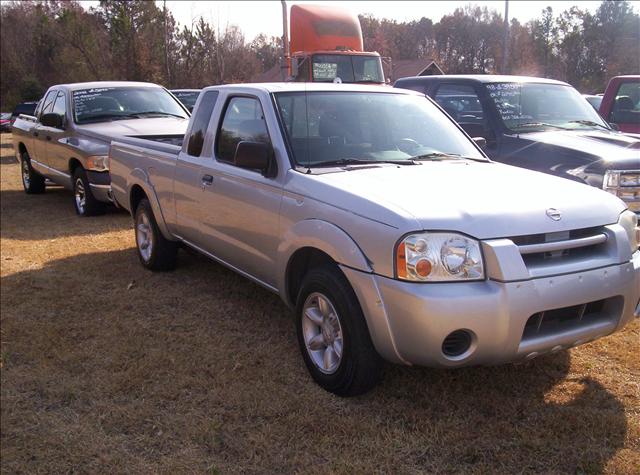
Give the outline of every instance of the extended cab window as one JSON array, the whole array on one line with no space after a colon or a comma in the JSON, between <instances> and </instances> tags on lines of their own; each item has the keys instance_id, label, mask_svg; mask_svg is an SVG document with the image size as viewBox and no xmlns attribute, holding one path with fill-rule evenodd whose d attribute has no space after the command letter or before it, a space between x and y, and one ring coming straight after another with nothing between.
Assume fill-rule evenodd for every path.
<instances>
[{"instance_id":1,"label":"extended cab window","mask_svg":"<svg viewBox=\"0 0 640 475\"><path fill-rule=\"evenodd\" d=\"M240 141L260 142L269 144L270 141L262 108L259 101L255 98L241 97L234 97L229 101L218 136L216 154L219 160L233 163L237 146Z\"/></svg>"},{"instance_id":2,"label":"extended cab window","mask_svg":"<svg viewBox=\"0 0 640 475\"><path fill-rule=\"evenodd\" d=\"M193 118L193 125L190 133L187 152L190 155L198 157L201 155L206 131L219 93L218 91L207 91L204 94L196 114Z\"/></svg>"}]
</instances>

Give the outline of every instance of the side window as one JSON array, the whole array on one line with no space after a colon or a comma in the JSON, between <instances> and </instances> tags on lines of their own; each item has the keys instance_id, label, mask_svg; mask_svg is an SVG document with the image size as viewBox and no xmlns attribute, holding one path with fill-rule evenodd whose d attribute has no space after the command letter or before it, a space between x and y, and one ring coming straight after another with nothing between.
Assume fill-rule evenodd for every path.
<instances>
[{"instance_id":1,"label":"side window","mask_svg":"<svg viewBox=\"0 0 640 475\"><path fill-rule=\"evenodd\" d=\"M66 100L64 92L63 93L62 91L58 93L52 112L62 116L66 118Z\"/></svg>"},{"instance_id":2,"label":"side window","mask_svg":"<svg viewBox=\"0 0 640 475\"><path fill-rule=\"evenodd\" d=\"M270 143L270 141L262 108L258 99L243 97L234 97L228 103L222 123L219 131L216 150L216 155L219 160L233 163L237 146L239 142L244 141Z\"/></svg>"},{"instance_id":3,"label":"side window","mask_svg":"<svg viewBox=\"0 0 640 475\"><path fill-rule=\"evenodd\" d=\"M290 61L298 61L298 74L294 81L301 82L308 82L310 79L310 62L309 57L293 57Z\"/></svg>"},{"instance_id":4,"label":"side window","mask_svg":"<svg viewBox=\"0 0 640 475\"><path fill-rule=\"evenodd\" d=\"M484 124L485 120L484 112L474 87L467 85L443 84L438 89L434 98L437 103L455 120L459 123L469 123Z\"/></svg>"},{"instance_id":5,"label":"side window","mask_svg":"<svg viewBox=\"0 0 640 475\"><path fill-rule=\"evenodd\" d=\"M40 114L44 114L52 112L53 106L57 93L57 91L50 91L46 96L44 100L43 106Z\"/></svg>"},{"instance_id":6,"label":"side window","mask_svg":"<svg viewBox=\"0 0 640 475\"><path fill-rule=\"evenodd\" d=\"M41 99L37 104L33 115L36 117L39 117L40 115L43 104L43 100Z\"/></svg>"},{"instance_id":7,"label":"side window","mask_svg":"<svg viewBox=\"0 0 640 475\"><path fill-rule=\"evenodd\" d=\"M219 93L218 91L208 91L204 93L196 114L193 118L193 125L190 133L187 150L187 153L192 156L198 157L201 155L207 128L209 122Z\"/></svg>"},{"instance_id":8,"label":"side window","mask_svg":"<svg viewBox=\"0 0 640 475\"><path fill-rule=\"evenodd\" d=\"M615 123L625 123L640 124L640 82L625 82L620 85L608 120Z\"/></svg>"}]
</instances>

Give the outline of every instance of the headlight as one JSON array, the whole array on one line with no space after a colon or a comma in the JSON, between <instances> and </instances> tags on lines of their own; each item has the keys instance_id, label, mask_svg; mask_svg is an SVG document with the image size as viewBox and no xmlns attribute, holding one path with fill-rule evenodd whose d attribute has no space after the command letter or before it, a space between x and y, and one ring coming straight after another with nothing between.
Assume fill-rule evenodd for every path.
<instances>
[{"instance_id":1,"label":"headlight","mask_svg":"<svg viewBox=\"0 0 640 475\"><path fill-rule=\"evenodd\" d=\"M618 188L620 179L620 172L618 171L607 170L605 173L603 183L603 187L605 190L609 188Z\"/></svg>"},{"instance_id":2,"label":"headlight","mask_svg":"<svg viewBox=\"0 0 640 475\"><path fill-rule=\"evenodd\" d=\"M453 233L429 232L412 234L402 239L396 247L396 274L399 279L411 281L426 282L458 281L479 280L484 279L484 272L482 256L479 242L460 234Z\"/></svg>"},{"instance_id":3,"label":"headlight","mask_svg":"<svg viewBox=\"0 0 640 475\"><path fill-rule=\"evenodd\" d=\"M96 155L94 156L89 156L87 159L87 169L95 171L108 171L108 161L109 157L106 155Z\"/></svg>"},{"instance_id":4,"label":"headlight","mask_svg":"<svg viewBox=\"0 0 640 475\"><path fill-rule=\"evenodd\" d=\"M632 211L627 210L620 214L619 223L625 230L628 236L629 241L631 248L632 253L636 252L640 246L640 229L638 226L638 216Z\"/></svg>"}]
</instances>

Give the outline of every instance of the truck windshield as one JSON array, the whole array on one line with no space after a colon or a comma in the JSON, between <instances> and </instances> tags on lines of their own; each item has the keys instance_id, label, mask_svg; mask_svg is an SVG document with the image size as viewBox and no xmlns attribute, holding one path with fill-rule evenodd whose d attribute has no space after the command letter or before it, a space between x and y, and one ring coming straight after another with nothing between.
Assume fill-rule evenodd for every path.
<instances>
[{"instance_id":1,"label":"truck windshield","mask_svg":"<svg viewBox=\"0 0 640 475\"><path fill-rule=\"evenodd\" d=\"M79 90L73 91L73 103L74 119L77 124L82 124L124 119L132 119L144 117L154 117L173 116L187 119L188 115L175 99L165 90L159 87L105 87Z\"/></svg>"},{"instance_id":2,"label":"truck windshield","mask_svg":"<svg viewBox=\"0 0 640 475\"><path fill-rule=\"evenodd\" d=\"M353 55L344 54L338 55L319 54L313 56L312 68L313 78L313 82L332 82L337 78L346 83L367 82L380 83L384 83L381 61L379 56Z\"/></svg>"},{"instance_id":3,"label":"truck windshield","mask_svg":"<svg viewBox=\"0 0 640 475\"><path fill-rule=\"evenodd\" d=\"M309 167L368 162L408 162L425 159L458 159L462 157L485 160L484 156L470 140L429 100L420 96L379 92L309 92L275 93L278 110L292 149L295 162L300 166Z\"/></svg>"},{"instance_id":4,"label":"truck windshield","mask_svg":"<svg viewBox=\"0 0 640 475\"><path fill-rule=\"evenodd\" d=\"M610 129L607 124L581 95L572 87L559 84L525 83L506 82L485 84L487 89L506 127L515 132L528 132L552 129L564 129L568 130L589 128Z\"/></svg>"},{"instance_id":5,"label":"truck windshield","mask_svg":"<svg viewBox=\"0 0 640 475\"><path fill-rule=\"evenodd\" d=\"M171 91L174 95L174 96L180 100L181 103L191 111L192 111L199 96L200 91L186 91L177 90Z\"/></svg>"}]
</instances>

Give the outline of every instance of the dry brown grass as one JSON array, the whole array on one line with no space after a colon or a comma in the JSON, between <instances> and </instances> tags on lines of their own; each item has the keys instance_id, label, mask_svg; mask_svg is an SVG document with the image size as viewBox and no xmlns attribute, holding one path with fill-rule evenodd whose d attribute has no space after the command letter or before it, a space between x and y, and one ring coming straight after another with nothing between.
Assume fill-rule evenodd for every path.
<instances>
[{"instance_id":1,"label":"dry brown grass","mask_svg":"<svg viewBox=\"0 0 640 475\"><path fill-rule=\"evenodd\" d=\"M640 322L635 321L625 331L567 353L541 358L525 365L443 371L388 366L382 385L363 398L344 400L323 391L310 380L299 355L290 313L277 297L216 264L197 256L181 253L178 271L165 274L147 273L137 262L129 216L115 211L101 217L82 219L75 217L69 192L53 188L39 196L25 196L20 187L19 172L7 134L2 135L1 171L1 460L3 473L238 473L421 473L639 473L640 461L640 351Z\"/></svg>"}]
</instances>

